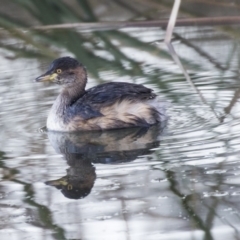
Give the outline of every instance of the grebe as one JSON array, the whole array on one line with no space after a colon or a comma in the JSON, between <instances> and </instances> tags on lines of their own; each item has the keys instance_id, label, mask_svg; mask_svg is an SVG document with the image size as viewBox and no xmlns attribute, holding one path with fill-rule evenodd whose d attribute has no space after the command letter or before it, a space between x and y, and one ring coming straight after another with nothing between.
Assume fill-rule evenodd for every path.
<instances>
[{"instance_id":1,"label":"grebe","mask_svg":"<svg viewBox=\"0 0 240 240\"><path fill-rule=\"evenodd\" d=\"M46 73L36 78L36 82L43 82L48 81L56 83L62 86L61 92L55 101L52 107L47 120L47 129L55 131L68 132L87 130L99 130L123 128L140 126L141 127L148 127L166 120L165 111L158 96L153 91L153 90L143 86L144 85L122 82L115 82L105 83L89 89L85 90L87 79L87 72L85 67L75 59L70 57L62 57L53 61Z\"/></svg>"}]
</instances>

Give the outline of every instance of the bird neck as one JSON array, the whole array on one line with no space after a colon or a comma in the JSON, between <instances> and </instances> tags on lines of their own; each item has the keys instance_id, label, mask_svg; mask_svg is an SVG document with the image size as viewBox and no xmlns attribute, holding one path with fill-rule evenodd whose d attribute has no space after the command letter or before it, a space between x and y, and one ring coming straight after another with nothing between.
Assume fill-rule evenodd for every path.
<instances>
[{"instance_id":1,"label":"bird neck","mask_svg":"<svg viewBox=\"0 0 240 240\"><path fill-rule=\"evenodd\" d=\"M85 89L87 81L87 73L85 68L81 66L73 70L72 71L74 77L72 82L64 86L60 94L61 101L63 105L70 106L85 93Z\"/></svg>"},{"instance_id":2,"label":"bird neck","mask_svg":"<svg viewBox=\"0 0 240 240\"><path fill-rule=\"evenodd\" d=\"M60 93L53 105L52 107L52 111L57 115L60 117L63 117L66 113L66 109L76 102L79 98L85 94L85 88L87 80L86 78L85 81L77 81L71 85L66 86L68 87L63 87L63 88Z\"/></svg>"},{"instance_id":3,"label":"bird neck","mask_svg":"<svg viewBox=\"0 0 240 240\"><path fill-rule=\"evenodd\" d=\"M66 106L70 106L76 102L79 98L85 94L85 84L83 85L78 83L77 85L77 83L71 87L63 88L59 96L61 100L61 104Z\"/></svg>"}]
</instances>

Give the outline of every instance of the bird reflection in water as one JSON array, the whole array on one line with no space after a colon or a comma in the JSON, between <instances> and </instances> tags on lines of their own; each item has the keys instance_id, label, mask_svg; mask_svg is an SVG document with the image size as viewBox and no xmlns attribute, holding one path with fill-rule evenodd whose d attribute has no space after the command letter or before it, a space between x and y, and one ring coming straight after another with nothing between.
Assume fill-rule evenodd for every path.
<instances>
[{"instance_id":1,"label":"bird reflection in water","mask_svg":"<svg viewBox=\"0 0 240 240\"><path fill-rule=\"evenodd\" d=\"M67 170L67 175L59 179L55 180L47 181L46 184L60 189L64 196L71 199L78 199L86 197L90 193L95 181L96 177L95 167L94 167L93 163L110 164L114 164L132 161L136 159L139 156L151 153L150 149L158 147L160 142L159 138L163 128L158 125L147 128L135 128L94 132L68 133L48 132L48 136L51 144L58 153L62 154L64 159L66 159L69 166L70 166Z\"/></svg>"}]
</instances>

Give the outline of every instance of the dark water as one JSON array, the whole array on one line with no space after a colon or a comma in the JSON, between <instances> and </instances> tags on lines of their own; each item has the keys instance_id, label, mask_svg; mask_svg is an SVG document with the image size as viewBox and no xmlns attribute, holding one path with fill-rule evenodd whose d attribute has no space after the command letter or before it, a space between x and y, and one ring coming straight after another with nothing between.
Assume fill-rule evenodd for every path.
<instances>
[{"instance_id":1,"label":"dark water","mask_svg":"<svg viewBox=\"0 0 240 240\"><path fill-rule=\"evenodd\" d=\"M0 239L116 239L146 239L150 240L161 239L240 239L240 164L239 138L240 123L239 30L235 27L182 27L175 30L174 46L195 85L209 104L203 104L199 96L187 83L180 69L172 60L162 40L166 32L159 28L135 28L96 32L92 31L82 32L78 30L31 31L18 29L13 31L6 23L19 27L67 22L106 20L125 20L142 16L150 19L149 12L154 15L158 11L162 11L162 15L168 15L168 5L150 1L148 6L143 0L139 6L132 5L126 8L126 2L122 1L116 6L107 1L101 3L84 1L75 2L71 1L66 5L61 1L53 3L45 1L19 5L20 1L14 1L9 5L5 4L1 12L6 22L1 21L0 94L0 129L1 133L0 146ZM88 87L109 81L122 81L140 83L152 88L163 98L168 106L169 119L166 126L158 126L148 129L133 129L93 133L71 134L48 133L40 130L45 124L47 114L58 92L58 86L33 83L33 79L42 73L54 57L66 55L75 56L86 65L89 72ZM15 18L7 13L11 10L20 13ZM182 15L189 9L185 5ZM159 4L159 9L149 11ZM119 8L123 12L119 17Z\"/></svg>"}]
</instances>

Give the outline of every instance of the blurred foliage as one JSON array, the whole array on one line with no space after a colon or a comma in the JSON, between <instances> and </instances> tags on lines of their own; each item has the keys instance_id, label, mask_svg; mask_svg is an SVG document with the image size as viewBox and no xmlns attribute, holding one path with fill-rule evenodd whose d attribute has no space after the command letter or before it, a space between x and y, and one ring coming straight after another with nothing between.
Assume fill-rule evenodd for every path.
<instances>
[{"instance_id":1,"label":"blurred foliage","mask_svg":"<svg viewBox=\"0 0 240 240\"><path fill-rule=\"evenodd\" d=\"M59 24L69 22L98 22L98 18L95 14L99 4L90 4L89 0L73 1L56 1L52 0L34 1L30 1L14 0L15 8L19 9L19 16L12 17L1 12L0 15L0 25L5 31L1 30L0 42L0 46L15 53L15 57L28 57L39 58L43 57L51 59L58 57L63 52L69 52L73 54L87 66L90 73L97 79L101 81L99 74L99 69L109 69L118 71L121 76L130 75L131 77L140 76L150 78L153 83L160 84L162 89L166 89L165 83L159 83L159 72L156 74L148 74L144 73L138 61L133 60L124 54L119 47L113 44L113 39L119 41L124 46L129 46L136 49L140 49L152 55L165 59L172 59L167 51L161 49L156 45L146 43L124 32L120 31L93 32L86 34L79 32L75 29L65 30L46 31L28 30L23 30L31 27L33 22L42 25ZM121 6L124 10L133 12L133 6L127 2L118 0L115 4ZM100 56L95 52L98 50L106 51L114 57L113 61ZM31 21L21 18L21 11L27 12ZM184 62L193 68L199 68L199 66L192 66L190 62L186 60ZM13 39L18 42L14 44L9 44L9 39ZM135 13L136 18L140 13L137 7ZM129 63L129 68L125 70L124 63ZM150 19L148 11L145 19ZM161 2L159 2L159 8L163 7ZM144 17L144 11L140 12Z\"/></svg>"},{"instance_id":2,"label":"blurred foliage","mask_svg":"<svg viewBox=\"0 0 240 240\"><path fill-rule=\"evenodd\" d=\"M167 74L166 70L159 72L156 67L150 74L144 72L139 62L130 58L123 53L121 47L131 47L138 51L138 49L164 60L165 59L171 60L171 57L167 51L162 49L156 44L150 44L130 35L126 32L114 30L101 32L91 31L88 34L79 32L77 29L40 31L38 30L28 30L34 25L46 25L79 22L98 22L100 16L96 13L101 5L106 5L106 2L101 2L86 0L66 1L62 0L44 0L40 1L26 0L13 0L10 6L6 3L5 10L0 11L0 25L4 30L0 30L0 47L15 53L15 58L21 57L34 58L48 58L49 60L57 57L66 52L71 53L86 65L90 73L96 80L103 81L99 74L99 70L112 70L117 71L120 76L129 76L133 78L139 76L147 78L153 83L157 84L162 89L167 89L166 83L160 81L161 75ZM132 2L122 0L118 0L111 4L116 8L121 8L123 15L122 20L135 19L140 16L147 20L163 16L168 17L173 1L155 0L146 1L144 0L136 0ZM192 8L186 6L199 6L198 10L205 9L207 5L215 4L215 1L192 1L190 0L182 3L181 9L188 15L194 15ZM201 69L201 67L193 64L188 59L181 59L188 69L193 70ZM97 54L97 51L104 51L115 58L110 60ZM217 7L222 8L226 7L226 1L221 1ZM13 16L7 9L14 8L17 14ZM113 43L113 39L121 43L120 47ZM123 14L129 12L132 14L127 17ZM127 70L123 65L127 63L129 66ZM184 44L188 43L182 39L181 39ZM27 17L22 16L27 12ZM207 11L211 16L211 10ZM182 76L180 80L185 80Z\"/></svg>"}]
</instances>

